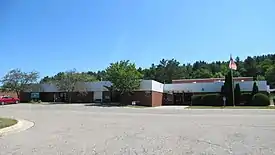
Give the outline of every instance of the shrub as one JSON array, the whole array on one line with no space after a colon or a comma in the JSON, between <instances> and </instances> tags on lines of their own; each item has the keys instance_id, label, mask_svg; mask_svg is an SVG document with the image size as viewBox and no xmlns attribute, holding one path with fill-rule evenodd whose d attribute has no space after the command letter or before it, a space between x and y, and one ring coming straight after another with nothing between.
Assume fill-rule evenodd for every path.
<instances>
[{"instance_id":1,"label":"shrub","mask_svg":"<svg viewBox=\"0 0 275 155\"><path fill-rule=\"evenodd\" d=\"M228 106L232 106L233 104L233 95L234 94L231 92L235 90L232 88L233 83L231 82L233 81L232 78L232 70L230 70L225 77L224 90L225 88L225 95L227 100L226 101L226 105Z\"/></svg>"},{"instance_id":2,"label":"shrub","mask_svg":"<svg viewBox=\"0 0 275 155\"><path fill-rule=\"evenodd\" d=\"M42 103L42 101L40 100L36 100L32 99L28 102L33 104Z\"/></svg>"},{"instance_id":3,"label":"shrub","mask_svg":"<svg viewBox=\"0 0 275 155\"><path fill-rule=\"evenodd\" d=\"M240 105L241 96L241 92L239 83L237 83L234 90L235 100L235 105Z\"/></svg>"},{"instance_id":4,"label":"shrub","mask_svg":"<svg viewBox=\"0 0 275 155\"><path fill-rule=\"evenodd\" d=\"M223 84L221 87L221 95L225 95L226 94L225 90L225 86Z\"/></svg>"},{"instance_id":5,"label":"shrub","mask_svg":"<svg viewBox=\"0 0 275 155\"><path fill-rule=\"evenodd\" d=\"M253 85L252 92L252 96L253 96L259 92L259 90L258 86L256 82L254 82Z\"/></svg>"},{"instance_id":6,"label":"shrub","mask_svg":"<svg viewBox=\"0 0 275 155\"><path fill-rule=\"evenodd\" d=\"M242 93L240 99L240 103L243 103L245 105L249 105L251 102L252 97L251 93Z\"/></svg>"},{"instance_id":7,"label":"shrub","mask_svg":"<svg viewBox=\"0 0 275 155\"><path fill-rule=\"evenodd\" d=\"M252 101L250 105L255 106L266 106L270 105L270 101L268 96L264 94L260 93L255 94L252 98Z\"/></svg>"},{"instance_id":8,"label":"shrub","mask_svg":"<svg viewBox=\"0 0 275 155\"><path fill-rule=\"evenodd\" d=\"M203 95L194 95L191 97L192 105L203 105L202 100Z\"/></svg>"},{"instance_id":9,"label":"shrub","mask_svg":"<svg viewBox=\"0 0 275 155\"><path fill-rule=\"evenodd\" d=\"M203 96L202 99L203 105L208 106L223 106L223 100L221 95L219 94L207 94Z\"/></svg>"}]
</instances>

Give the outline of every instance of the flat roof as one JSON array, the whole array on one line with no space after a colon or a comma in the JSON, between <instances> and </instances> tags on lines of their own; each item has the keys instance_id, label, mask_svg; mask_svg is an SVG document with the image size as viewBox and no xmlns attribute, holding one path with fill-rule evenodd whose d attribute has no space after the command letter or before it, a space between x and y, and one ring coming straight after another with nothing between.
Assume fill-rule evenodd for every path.
<instances>
[{"instance_id":1,"label":"flat roof","mask_svg":"<svg viewBox=\"0 0 275 155\"><path fill-rule=\"evenodd\" d=\"M199 78L197 79L181 79L171 80L174 81L187 81L202 80L221 80L226 78ZM253 79L253 77L233 77L233 79Z\"/></svg>"}]
</instances>

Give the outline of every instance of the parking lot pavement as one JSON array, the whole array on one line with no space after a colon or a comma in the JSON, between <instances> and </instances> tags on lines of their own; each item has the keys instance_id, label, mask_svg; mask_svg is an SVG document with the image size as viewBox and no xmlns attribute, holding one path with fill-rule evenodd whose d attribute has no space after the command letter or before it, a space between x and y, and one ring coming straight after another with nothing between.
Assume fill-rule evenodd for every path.
<instances>
[{"instance_id":1,"label":"parking lot pavement","mask_svg":"<svg viewBox=\"0 0 275 155\"><path fill-rule=\"evenodd\" d=\"M58 154L75 155L112 154L116 155L121 154L155 154L159 155L182 154L186 155L191 154L199 155L204 154L241 154L270 155L275 154L275 110L203 110L181 109L149 109L130 108L96 107L80 105L40 105L21 104L17 105L0 106L0 117L15 117L21 119L29 120L35 123L35 126L23 132L8 135L0 138L0 155L15 154L23 154L54 155Z\"/></svg>"}]
</instances>

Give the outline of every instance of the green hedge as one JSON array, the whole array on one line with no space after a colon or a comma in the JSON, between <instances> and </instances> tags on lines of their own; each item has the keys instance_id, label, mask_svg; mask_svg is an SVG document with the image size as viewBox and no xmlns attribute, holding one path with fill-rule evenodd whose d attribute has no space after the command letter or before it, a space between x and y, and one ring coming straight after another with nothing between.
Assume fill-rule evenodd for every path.
<instances>
[{"instance_id":1,"label":"green hedge","mask_svg":"<svg viewBox=\"0 0 275 155\"><path fill-rule=\"evenodd\" d=\"M195 106L223 106L223 102L222 95L218 94L206 94L202 95L193 95L191 99L192 101L192 105ZM242 93L241 96L240 100L241 104L239 105L235 105L238 106L242 105L245 106L267 106L270 104L270 100L268 96L263 93L258 93L253 96L253 98L252 99L251 93ZM227 102L226 106L232 106L232 104L228 104Z\"/></svg>"},{"instance_id":2,"label":"green hedge","mask_svg":"<svg viewBox=\"0 0 275 155\"><path fill-rule=\"evenodd\" d=\"M266 106L270 105L270 100L268 96L262 93L258 93L256 94L252 97L252 100L250 105L253 106Z\"/></svg>"},{"instance_id":3,"label":"green hedge","mask_svg":"<svg viewBox=\"0 0 275 155\"><path fill-rule=\"evenodd\" d=\"M207 94L203 96L202 99L203 104L207 106L223 106L223 100L221 95L219 94Z\"/></svg>"},{"instance_id":4,"label":"green hedge","mask_svg":"<svg viewBox=\"0 0 275 155\"><path fill-rule=\"evenodd\" d=\"M241 105L249 105L251 103L251 99L252 99L251 93L243 93L242 92L240 101Z\"/></svg>"},{"instance_id":5,"label":"green hedge","mask_svg":"<svg viewBox=\"0 0 275 155\"><path fill-rule=\"evenodd\" d=\"M192 105L203 105L202 99L203 95L194 95L191 97Z\"/></svg>"},{"instance_id":6,"label":"green hedge","mask_svg":"<svg viewBox=\"0 0 275 155\"><path fill-rule=\"evenodd\" d=\"M223 100L221 95L219 94L207 94L203 95L196 95L192 96L192 105L195 106L222 106L223 104Z\"/></svg>"}]
</instances>

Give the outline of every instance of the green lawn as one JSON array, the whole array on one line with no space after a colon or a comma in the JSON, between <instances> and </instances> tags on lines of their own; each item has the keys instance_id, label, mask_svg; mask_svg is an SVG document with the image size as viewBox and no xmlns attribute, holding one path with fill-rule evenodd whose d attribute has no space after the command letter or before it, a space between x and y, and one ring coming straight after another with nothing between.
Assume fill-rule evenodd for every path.
<instances>
[{"instance_id":1,"label":"green lawn","mask_svg":"<svg viewBox=\"0 0 275 155\"><path fill-rule=\"evenodd\" d=\"M191 106L187 108L190 109L275 109L275 106L234 106L236 107L232 106L225 106L227 107L219 106Z\"/></svg>"},{"instance_id":2,"label":"green lawn","mask_svg":"<svg viewBox=\"0 0 275 155\"><path fill-rule=\"evenodd\" d=\"M0 118L0 129L3 128L11 126L17 123L17 120L6 118Z\"/></svg>"}]
</instances>

